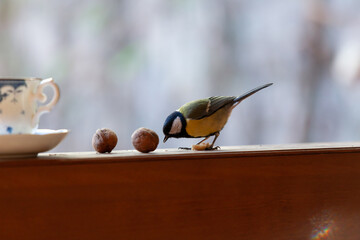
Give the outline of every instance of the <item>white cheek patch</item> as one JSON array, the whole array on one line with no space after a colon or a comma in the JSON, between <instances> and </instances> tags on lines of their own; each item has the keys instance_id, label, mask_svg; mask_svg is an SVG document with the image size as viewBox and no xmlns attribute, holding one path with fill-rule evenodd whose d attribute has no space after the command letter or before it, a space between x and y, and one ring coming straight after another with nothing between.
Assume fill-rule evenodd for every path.
<instances>
[{"instance_id":1,"label":"white cheek patch","mask_svg":"<svg viewBox=\"0 0 360 240\"><path fill-rule=\"evenodd\" d=\"M177 118L173 121L171 129L169 133L170 134L176 134L181 132L182 128L182 123L180 117L175 117Z\"/></svg>"}]
</instances>

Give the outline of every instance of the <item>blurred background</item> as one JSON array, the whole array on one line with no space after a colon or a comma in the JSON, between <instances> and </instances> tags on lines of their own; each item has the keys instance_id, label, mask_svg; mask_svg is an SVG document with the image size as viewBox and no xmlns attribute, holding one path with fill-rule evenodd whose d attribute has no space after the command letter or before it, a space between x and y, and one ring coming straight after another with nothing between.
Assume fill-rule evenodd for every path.
<instances>
[{"instance_id":1,"label":"blurred background","mask_svg":"<svg viewBox=\"0 0 360 240\"><path fill-rule=\"evenodd\" d=\"M360 85L360 16L358 12L360 1L350 0L296 0L292 1L274 0L257 0L253 1L235 0L91 0L83 1L67 0L0 0L0 76L17 76L53 77L61 89L61 100L50 114L42 115L40 128L60 129L65 128L72 131L62 143L52 151L92 151L91 139L96 129L105 127L113 129L118 135L119 141L116 149L133 149L130 138L133 131L140 127L146 127L155 130L163 139L162 126L166 116L186 102L215 95L239 95L259 85L272 81L274 85L245 100L234 111L218 140L217 145L276 144L306 142L360 141ZM170 139L166 144L160 143L159 148L186 146L196 143L198 139Z\"/></svg>"}]
</instances>

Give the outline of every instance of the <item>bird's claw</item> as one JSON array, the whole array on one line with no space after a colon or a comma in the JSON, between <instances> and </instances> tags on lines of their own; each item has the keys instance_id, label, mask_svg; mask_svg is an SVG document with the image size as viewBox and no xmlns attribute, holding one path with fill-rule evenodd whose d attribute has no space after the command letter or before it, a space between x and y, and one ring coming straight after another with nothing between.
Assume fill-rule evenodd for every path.
<instances>
[{"instance_id":1,"label":"bird's claw","mask_svg":"<svg viewBox=\"0 0 360 240\"><path fill-rule=\"evenodd\" d=\"M191 148L187 147L178 147L179 150L193 150Z\"/></svg>"},{"instance_id":2,"label":"bird's claw","mask_svg":"<svg viewBox=\"0 0 360 240\"><path fill-rule=\"evenodd\" d=\"M222 149L218 146L214 147L208 147L201 150L210 151L214 150L218 150ZM197 149L186 147L178 147L179 150L198 150L198 151L201 149Z\"/></svg>"},{"instance_id":3,"label":"bird's claw","mask_svg":"<svg viewBox=\"0 0 360 240\"><path fill-rule=\"evenodd\" d=\"M218 146L214 147L210 145L211 146L207 146L204 144L196 144L198 145L193 145L192 148L186 147L180 147L177 149L182 150L189 150L202 151L207 151L218 150L222 149Z\"/></svg>"},{"instance_id":4,"label":"bird's claw","mask_svg":"<svg viewBox=\"0 0 360 240\"><path fill-rule=\"evenodd\" d=\"M191 149L192 150L199 151L203 151L216 150L221 148L217 146L218 147L213 147L213 145L208 143L202 143L194 145L193 145Z\"/></svg>"},{"instance_id":5,"label":"bird's claw","mask_svg":"<svg viewBox=\"0 0 360 240\"><path fill-rule=\"evenodd\" d=\"M215 146L217 147L209 147L204 150L211 150L209 151L214 150L220 150L221 149L220 146Z\"/></svg>"}]
</instances>

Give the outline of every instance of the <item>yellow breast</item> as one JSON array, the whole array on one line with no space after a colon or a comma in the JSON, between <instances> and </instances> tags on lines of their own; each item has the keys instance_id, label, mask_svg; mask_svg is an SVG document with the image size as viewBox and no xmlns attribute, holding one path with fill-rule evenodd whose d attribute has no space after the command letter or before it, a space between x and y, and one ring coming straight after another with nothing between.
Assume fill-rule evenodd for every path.
<instances>
[{"instance_id":1,"label":"yellow breast","mask_svg":"<svg viewBox=\"0 0 360 240\"><path fill-rule=\"evenodd\" d=\"M222 130L226 123L231 113L232 108L226 108L226 107L217 111L213 114L211 116L200 119L199 120L189 119L187 121L186 131L190 136L195 137L203 137L211 135Z\"/></svg>"}]
</instances>

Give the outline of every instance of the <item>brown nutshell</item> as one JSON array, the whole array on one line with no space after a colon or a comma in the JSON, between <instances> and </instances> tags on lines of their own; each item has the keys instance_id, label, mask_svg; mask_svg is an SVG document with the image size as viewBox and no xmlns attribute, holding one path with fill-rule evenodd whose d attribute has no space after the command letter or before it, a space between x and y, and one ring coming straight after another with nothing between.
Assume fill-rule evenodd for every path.
<instances>
[{"instance_id":1,"label":"brown nutshell","mask_svg":"<svg viewBox=\"0 0 360 240\"><path fill-rule=\"evenodd\" d=\"M153 130L146 128L142 127L134 131L134 132L131 137L132 141L132 143L135 149L143 153L147 153L156 150L157 147L159 142L159 138L157 134Z\"/></svg>"},{"instance_id":2,"label":"brown nutshell","mask_svg":"<svg viewBox=\"0 0 360 240\"><path fill-rule=\"evenodd\" d=\"M92 140L92 144L95 150L100 153L109 153L114 149L118 141L116 133L110 129L104 128L101 129L98 129L93 136Z\"/></svg>"}]
</instances>

